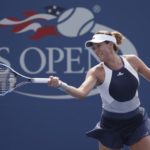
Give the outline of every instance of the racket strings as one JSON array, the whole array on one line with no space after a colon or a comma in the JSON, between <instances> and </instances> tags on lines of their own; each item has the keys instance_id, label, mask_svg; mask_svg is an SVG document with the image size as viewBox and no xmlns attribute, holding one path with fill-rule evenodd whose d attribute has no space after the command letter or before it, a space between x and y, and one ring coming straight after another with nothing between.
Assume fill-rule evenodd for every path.
<instances>
[{"instance_id":1,"label":"racket strings","mask_svg":"<svg viewBox=\"0 0 150 150\"><path fill-rule=\"evenodd\" d=\"M16 77L14 73L8 68L7 68L4 66L0 66L0 93L2 94L6 92L11 90L11 89L15 88L16 81Z\"/></svg>"}]
</instances>

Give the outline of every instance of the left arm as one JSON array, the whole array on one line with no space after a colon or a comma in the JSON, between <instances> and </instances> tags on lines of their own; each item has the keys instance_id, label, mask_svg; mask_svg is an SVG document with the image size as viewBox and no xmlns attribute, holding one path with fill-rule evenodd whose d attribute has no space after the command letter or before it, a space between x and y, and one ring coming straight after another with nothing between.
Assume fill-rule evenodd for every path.
<instances>
[{"instance_id":1,"label":"left arm","mask_svg":"<svg viewBox=\"0 0 150 150\"><path fill-rule=\"evenodd\" d=\"M127 59L138 73L140 74L146 79L150 81L150 68L138 57L134 55L130 55L126 57Z\"/></svg>"}]
</instances>

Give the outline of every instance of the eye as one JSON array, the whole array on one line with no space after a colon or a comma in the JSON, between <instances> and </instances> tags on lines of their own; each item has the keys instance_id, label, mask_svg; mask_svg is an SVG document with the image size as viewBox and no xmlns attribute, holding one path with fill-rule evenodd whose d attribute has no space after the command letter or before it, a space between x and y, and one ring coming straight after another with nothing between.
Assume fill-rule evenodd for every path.
<instances>
[{"instance_id":1,"label":"eye","mask_svg":"<svg viewBox=\"0 0 150 150\"><path fill-rule=\"evenodd\" d=\"M97 47L98 46L92 46L93 51L96 51Z\"/></svg>"},{"instance_id":2,"label":"eye","mask_svg":"<svg viewBox=\"0 0 150 150\"><path fill-rule=\"evenodd\" d=\"M94 49L95 51L95 46L94 45L91 47L93 51Z\"/></svg>"}]
</instances>

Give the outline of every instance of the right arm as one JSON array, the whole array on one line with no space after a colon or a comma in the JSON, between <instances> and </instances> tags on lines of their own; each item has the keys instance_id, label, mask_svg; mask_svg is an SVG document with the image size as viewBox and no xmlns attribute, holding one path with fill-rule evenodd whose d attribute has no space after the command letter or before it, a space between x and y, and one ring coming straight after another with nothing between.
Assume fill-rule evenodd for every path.
<instances>
[{"instance_id":1,"label":"right arm","mask_svg":"<svg viewBox=\"0 0 150 150\"><path fill-rule=\"evenodd\" d=\"M48 83L50 86L62 89L67 93L73 96L74 97L81 99L87 96L92 89L93 89L97 82L97 79L95 71L92 69L90 69L87 74L85 79L83 83L77 88L73 86L67 84L60 80L59 79L58 77L50 76L49 79L49 83Z\"/></svg>"}]
</instances>

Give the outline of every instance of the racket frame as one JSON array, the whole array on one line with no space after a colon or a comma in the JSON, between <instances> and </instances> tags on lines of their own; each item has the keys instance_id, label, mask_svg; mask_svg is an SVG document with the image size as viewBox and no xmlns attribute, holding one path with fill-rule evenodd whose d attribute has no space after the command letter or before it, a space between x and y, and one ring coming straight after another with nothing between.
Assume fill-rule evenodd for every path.
<instances>
[{"instance_id":1,"label":"racket frame","mask_svg":"<svg viewBox=\"0 0 150 150\"><path fill-rule=\"evenodd\" d=\"M21 74L18 72L14 70L14 69L7 65L2 63L0 63L0 66L3 66L9 69L13 72L15 76L19 76L27 80L21 82L17 84L13 87L7 91L5 91L5 92L0 94L0 96L4 96L9 93L13 91L17 88L26 84L33 83L48 83L49 79L50 78L31 78Z\"/></svg>"}]
</instances>

